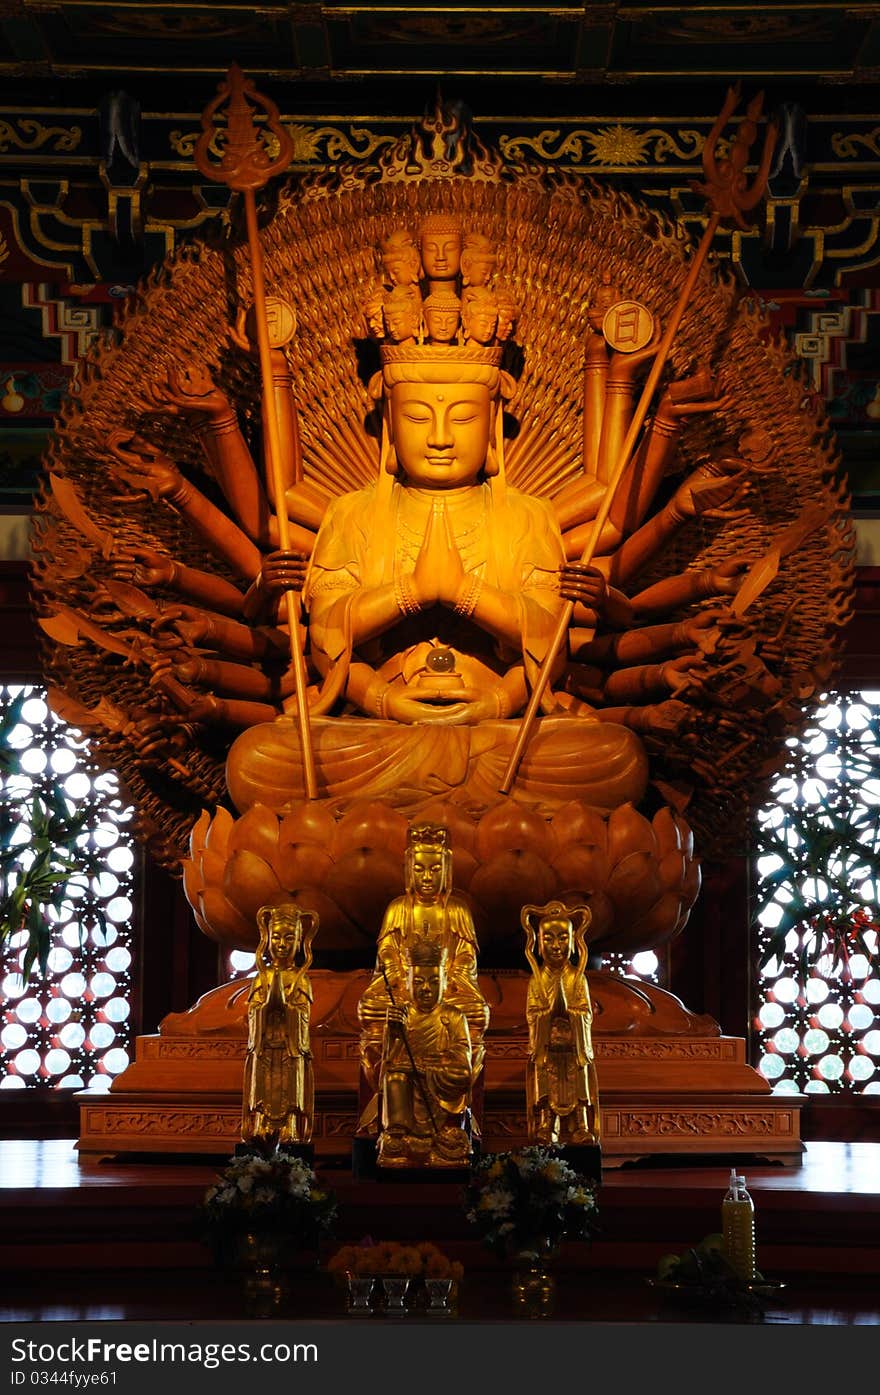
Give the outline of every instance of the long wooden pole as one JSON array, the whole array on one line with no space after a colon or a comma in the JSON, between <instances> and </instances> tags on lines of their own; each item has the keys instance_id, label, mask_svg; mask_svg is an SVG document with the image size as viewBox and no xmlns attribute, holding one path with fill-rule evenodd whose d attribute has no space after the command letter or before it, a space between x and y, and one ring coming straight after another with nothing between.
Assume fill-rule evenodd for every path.
<instances>
[{"instance_id":1,"label":"long wooden pole","mask_svg":"<svg viewBox=\"0 0 880 1395\"><path fill-rule=\"evenodd\" d=\"M718 211L712 213L666 327L631 421L625 440L580 560L582 565L588 565L595 554L601 533L631 458L682 318L709 250L720 220ZM556 659L566 641L574 610L574 602L568 601L561 612L550 644L521 722L500 789L505 794L510 792L532 731Z\"/></svg>"},{"instance_id":2,"label":"long wooden pole","mask_svg":"<svg viewBox=\"0 0 880 1395\"><path fill-rule=\"evenodd\" d=\"M761 162L750 187L744 173L751 144L758 132L757 122L762 109L763 93L752 100L725 159L716 161L716 147L723 127L739 102L740 90L738 83L729 89L720 113L704 145L702 156L705 183L693 186L705 196L712 211L659 346L616 465L580 561L583 566L592 560L617 490L634 451L635 445L685 310L719 224L724 217L744 228L743 212L755 207L765 191L777 129L774 122L768 122ZM553 665L566 640L575 605L568 601L563 609L524 714L500 789L505 795L510 792L548 684Z\"/></svg>"},{"instance_id":3,"label":"long wooden pole","mask_svg":"<svg viewBox=\"0 0 880 1395\"><path fill-rule=\"evenodd\" d=\"M286 552L290 547L290 532L284 497L284 477L267 320L264 268L258 227L255 191L288 166L292 153L292 141L281 123L277 107L246 79L237 64L233 64L215 99L206 108L201 117L202 132L194 151L195 163L203 174L243 194L250 261L252 270L255 317L264 406L266 465L270 494L275 500L279 547ZM281 601L287 618L305 791L307 799L317 798L318 792L308 704L306 664L299 636L301 604L297 591L286 591ZM211 160L215 113L228 97L229 104L226 140L219 162ZM248 97L266 112L267 126L278 142L278 152L271 160L253 120Z\"/></svg>"},{"instance_id":4,"label":"long wooden pole","mask_svg":"<svg viewBox=\"0 0 880 1395\"><path fill-rule=\"evenodd\" d=\"M264 398L266 403L265 420L267 431L267 468L275 501L279 546L284 552L290 549L289 521L284 498L284 479L277 411L274 395L262 256L258 233L256 203L253 188L244 190L245 213L253 277L254 304L259 358ZM296 694L296 702L306 798L315 799L318 793L316 771L311 739L305 660L299 637L301 605L298 593L291 590L284 593L283 600L289 629L290 649Z\"/></svg>"}]
</instances>

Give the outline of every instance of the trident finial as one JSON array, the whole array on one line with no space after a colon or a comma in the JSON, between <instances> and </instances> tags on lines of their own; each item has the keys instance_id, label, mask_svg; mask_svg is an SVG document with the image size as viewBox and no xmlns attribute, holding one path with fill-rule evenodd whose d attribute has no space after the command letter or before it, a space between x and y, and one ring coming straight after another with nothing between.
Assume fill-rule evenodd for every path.
<instances>
[{"instance_id":1,"label":"trident finial","mask_svg":"<svg viewBox=\"0 0 880 1395\"><path fill-rule=\"evenodd\" d=\"M742 215L756 206L765 191L772 155L779 128L773 121L768 122L761 162L750 187L745 171L751 147L758 133L758 122L763 108L763 92L757 94L750 102L726 158L716 159L717 144L722 131L740 100L741 89L739 82L728 89L724 104L706 140L702 155L705 182L692 181L694 190L704 195L718 219L732 220L743 231L747 225Z\"/></svg>"},{"instance_id":2,"label":"trident finial","mask_svg":"<svg viewBox=\"0 0 880 1395\"><path fill-rule=\"evenodd\" d=\"M257 91L253 82L245 77L239 65L233 62L226 77L218 86L218 95L205 109L201 117L202 133L195 146L194 157L197 167L206 177L226 184L235 191L260 189L272 178L286 169L292 159L293 142L282 124L277 106L267 97ZM213 117L228 98L226 133L221 158L217 161L210 159L210 148L216 133ZM265 138L265 130L269 130L278 142L278 151L274 158L270 157ZM266 127L261 130L254 123L252 105L266 112Z\"/></svg>"}]
</instances>

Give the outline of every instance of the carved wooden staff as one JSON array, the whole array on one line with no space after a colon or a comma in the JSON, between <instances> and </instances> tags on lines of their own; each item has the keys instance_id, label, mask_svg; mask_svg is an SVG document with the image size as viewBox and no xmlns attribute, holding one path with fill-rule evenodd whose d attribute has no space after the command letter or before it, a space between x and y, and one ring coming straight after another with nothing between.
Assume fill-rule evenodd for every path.
<instances>
[{"instance_id":1,"label":"carved wooden staff","mask_svg":"<svg viewBox=\"0 0 880 1395\"><path fill-rule=\"evenodd\" d=\"M757 121L763 104L763 92L750 102L726 161L715 160L715 151L721 131L739 102L740 84L729 89L724 104L706 140L702 157L706 183L694 186L705 195L712 212L660 342L616 464L580 560L581 566L590 564L618 488L630 462L646 416L680 324L722 218L732 219L741 229L747 226L741 214L755 207L764 192L778 128L772 122L768 124L761 164L750 188L744 173L749 151L757 132ZM502 793L509 794L528 742L557 657L566 641L575 605L568 600L563 609L527 705L500 789Z\"/></svg>"},{"instance_id":2,"label":"carved wooden staff","mask_svg":"<svg viewBox=\"0 0 880 1395\"><path fill-rule=\"evenodd\" d=\"M281 123L278 108L246 79L238 65L234 63L218 89L218 96L207 106L201 117L202 132L196 144L194 155L196 166L207 178L226 184L230 189L243 194L253 282L254 306L267 435L267 471L271 494L275 499L279 546L284 552L290 549L289 523L284 502L284 478L277 413L275 408L262 253L258 232L255 192L289 165L293 152L293 142ZM299 641L300 595L292 589L284 594L296 695L296 704L306 798L315 799L318 793L314 757L311 741L305 658ZM219 162L211 159L210 148L216 133L213 117L228 98L226 139ZM254 122L250 101L266 112L266 127L278 141L278 153L272 159Z\"/></svg>"}]
</instances>

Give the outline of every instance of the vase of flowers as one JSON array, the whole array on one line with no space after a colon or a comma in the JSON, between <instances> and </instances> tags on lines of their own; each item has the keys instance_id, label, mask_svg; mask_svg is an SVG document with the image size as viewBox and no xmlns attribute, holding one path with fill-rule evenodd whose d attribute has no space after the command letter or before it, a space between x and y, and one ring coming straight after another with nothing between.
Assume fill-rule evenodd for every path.
<instances>
[{"instance_id":1,"label":"vase of flowers","mask_svg":"<svg viewBox=\"0 0 880 1395\"><path fill-rule=\"evenodd\" d=\"M295 1254L316 1250L322 1237L331 1231L336 1214L335 1195L320 1183L312 1168L301 1158L278 1151L268 1155L255 1152L234 1157L207 1191L201 1207L203 1236L213 1249L219 1264L239 1268L245 1275L246 1292L256 1305L271 1311L280 1304L284 1291L283 1273Z\"/></svg>"},{"instance_id":2,"label":"vase of flowers","mask_svg":"<svg viewBox=\"0 0 880 1395\"><path fill-rule=\"evenodd\" d=\"M512 1295L515 1316L540 1318L551 1316L555 1303L555 1278L550 1265L563 1239L588 1239L595 1229L596 1211L595 1185L574 1170L549 1148L531 1146L508 1153L487 1155L475 1169L465 1192L465 1217L477 1227L486 1246L513 1266Z\"/></svg>"}]
</instances>

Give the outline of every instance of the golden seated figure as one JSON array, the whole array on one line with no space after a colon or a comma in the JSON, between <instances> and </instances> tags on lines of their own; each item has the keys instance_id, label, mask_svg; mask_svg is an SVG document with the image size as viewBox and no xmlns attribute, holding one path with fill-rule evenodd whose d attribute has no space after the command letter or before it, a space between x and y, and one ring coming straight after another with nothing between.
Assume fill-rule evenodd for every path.
<instances>
[{"instance_id":1,"label":"golden seated figure","mask_svg":"<svg viewBox=\"0 0 880 1395\"><path fill-rule=\"evenodd\" d=\"M414 943L406 955L407 971L405 997L395 1005L387 1005L380 1067L381 1123L376 1162L383 1167L427 1166L442 1167L466 1165L471 1152L469 1101L474 1067L466 1015L446 999L446 949L428 938Z\"/></svg>"},{"instance_id":2,"label":"golden seated figure","mask_svg":"<svg viewBox=\"0 0 880 1395\"><path fill-rule=\"evenodd\" d=\"M564 605L558 583L566 552L551 504L506 485L503 463L502 407L514 384L501 365L505 342L497 334L498 310L484 286L484 304L474 325L451 290L432 290L401 329L391 291L381 318L367 316L379 339L382 368L370 388L382 401L386 426L378 482L331 501L319 529L304 585L311 661L324 681L311 706L315 718L344 702L347 712L312 726L320 795L388 799L408 813L431 797L452 792L463 806L479 812L495 804L522 711ZM636 733L618 724L603 727L581 703L577 718L550 699L549 710L527 754L515 797L551 809L576 797L605 810L642 799L649 765ZM282 813L305 793L294 720L250 727L232 746L227 765L228 792L241 813L258 802ZM463 230L457 218L434 215L421 225L419 243L427 286L453 286L460 278Z\"/></svg>"},{"instance_id":3,"label":"golden seated figure","mask_svg":"<svg viewBox=\"0 0 880 1395\"><path fill-rule=\"evenodd\" d=\"M452 858L448 829L433 825L420 825L410 828L405 858L405 894L392 900L386 911L378 938L375 972L357 1007L361 1029L361 1061L368 1083L377 1091L388 1008L404 1001L410 964L408 956L415 945L428 942L444 950L445 1003L459 1010L467 1019L474 1081L482 1068L485 1035L490 1013L479 987L477 971L477 939L468 904L452 890Z\"/></svg>"}]
</instances>

